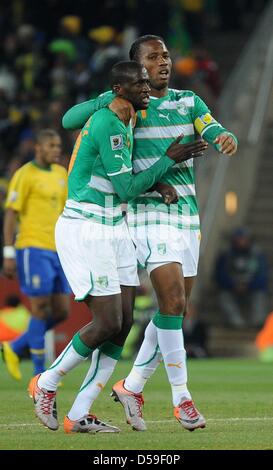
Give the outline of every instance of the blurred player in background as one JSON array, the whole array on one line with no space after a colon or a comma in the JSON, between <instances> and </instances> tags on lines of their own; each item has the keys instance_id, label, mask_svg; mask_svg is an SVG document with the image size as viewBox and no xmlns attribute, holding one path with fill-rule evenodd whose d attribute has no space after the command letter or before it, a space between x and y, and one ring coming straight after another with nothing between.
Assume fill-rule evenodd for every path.
<instances>
[{"instance_id":1,"label":"blurred player in background","mask_svg":"<svg viewBox=\"0 0 273 470\"><path fill-rule=\"evenodd\" d=\"M37 133L34 160L22 166L14 175L9 185L4 220L3 272L8 278L15 278L17 270L21 291L29 297L32 317L27 332L11 343L4 342L2 346L2 356L9 372L14 379L21 380L21 374L19 366L19 360L25 349L29 348L34 366L34 375L45 371L45 332L66 318L69 312L69 297L70 289L62 269L56 250L54 232L57 219L63 209L67 193L67 171L58 163L61 155L61 139L56 131L49 129L44 129ZM20 226L16 237L17 221Z\"/></svg>"},{"instance_id":2,"label":"blurred player in background","mask_svg":"<svg viewBox=\"0 0 273 470\"><path fill-rule=\"evenodd\" d=\"M173 217L173 208L163 203L158 192L143 194L130 203L128 214L129 224L137 250L138 261L147 269L157 296L159 310L146 328L145 337L131 372L127 378L114 385L113 392L115 399L121 402L125 410L127 422L136 430L145 430L146 426L142 414L143 397L142 392L145 384L163 358L172 391L174 411L174 415L184 428L191 430L205 427L205 420L195 406L187 386L187 370L182 328L182 322L197 271L200 237L199 215L195 189L195 179L192 159L182 164L170 169L160 181L169 186L169 202L179 200L176 204L177 210ZM193 91L179 91L168 88L172 64L169 52L162 38L148 34L136 40L130 49L130 59L140 62L148 71L151 87L151 101L147 111L138 113L134 134L133 168L135 173L150 167L164 154L171 140L180 134L184 134L183 143L192 142L196 132L220 152L226 155L233 155L237 149L237 138L214 119L205 103ZM132 113L132 108L115 98L109 91L95 99L76 106L67 112L63 119L64 128L78 128L98 109L103 106L108 106L123 119L127 121Z\"/></svg>"},{"instance_id":3,"label":"blurred player in background","mask_svg":"<svg viewBox=\"0 0 273 470\"><path fill-rule=\"evenodd\" d=\"M68 189L68 196L63 213L56 224L56 243L61 262L68 280L78 301L84 301L92 313L93 320L76 333L67 347L48 370L32 379L29 386L29 391L34 401L36 415L45 426L52 430L57 430L59 425L54 408L57 386L62 377L84 361L92 354L92 363L74 403L64 421L64 429L66 433L88 432L119 432L119 428L103 422L90 413L90 408L110 377L121 354L124 343L132 324L135 287L138 283L136 253L122 211L122 203L134 198L151 187L176 163L200 154L207 147L203 141L187 145L179 145L180 137L169 146L159 160L150 168L136 175L132 174L132 164L133 134L131 121L127 127L111 110L104 108L99 111L85 124L75 144L69 168ZM148 108L150 90L148 74L145 68L137 62L130 61L117 63L111 70L111 80L114 93L127 99L132 103L135 111Z\"/></svg>"}]
</instances>

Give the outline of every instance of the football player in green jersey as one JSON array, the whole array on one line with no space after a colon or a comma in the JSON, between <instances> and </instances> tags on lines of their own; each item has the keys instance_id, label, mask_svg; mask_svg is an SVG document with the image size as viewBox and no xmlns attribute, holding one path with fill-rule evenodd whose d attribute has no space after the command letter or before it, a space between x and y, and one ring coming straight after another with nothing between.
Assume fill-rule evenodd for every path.
<instances>
[{"instance_id":1,"label":"football player in green jersey","mask_svg":"<svg viewBox=\"0 0 273 470\"><path fill-rule=\"evenodd\" d=\"M88 412L91 406L111 375L119 358L132 321L135 287L138 283L135 249L122 214L122 203L132 199L152 186L174 165L202 152L206 147L205 143L200 141L192 144L180 145L181 136L172 141L165 154L150 168L136 175L132 174L132 163L133 135L131 122L126 126L110 109L102 108L84 126L75 144L68 172L68 197L64 210L57 223L55 233L57 251L66 276L77 300L85 301L92 313L93 321L77 332L67 347L48 370L34 377L29 385L29 391L34 401L36 415L45 426L54 431L59 426L54 406L57 386L62 376L84 361L92 354L92 363L76 399L64 422L64 429L66 433L89 432L119 432L118 428L99 420ZM122 96L132 103L135 111L148 108L150 91L149 78L146 70L139 62L129 61L118 63L112 68L111 75L112 87L116 95Z\"/></svg>"},{"instance_id":2,"label":"football player in green jersey","mask_svg":"<svg viewBox=\"0 0 273 470\"><path fill-rule=\"evenodd\" d=\"M184 428L191 430L205 426L205 420L195 406L187 386L186 355L183 342L182 321L197 271L200 237L198 206L196 197L193 161L189 160L168 170L160 181L169 192L169 200L178 201L170 206L163 203L158 190L142 194L129 203L128 222L136 246L138 261L145 266L149 274L158 299L159 310L146 329L144 341L129 376L115 385L113 391L115 398L123 404L127 420L135 430L145 430L146 426L142 416L142 391L146 382L155 370L162 357L166 368L173 395L174 415ZM214 119L204 101L192 91L174 90L169 88L171 69L171 58L163 39L157 36L147 35L136 40L130 49L130 58L139 62L145 66L149 75L151 90L151 100L147 110L138 112L134 134L133 166L135 174L152 166L165 152L172 139L183 133L183 145L194 141L196 132L220 152L231 157L237 150L237 138ZM116 98L110 91L95 99L76 106L67 112L63 119L63 125L67 128L76 128L98 109L107 105L126 123L134 113L132 106L121 98Z\"/></svg>"}]
</instances>

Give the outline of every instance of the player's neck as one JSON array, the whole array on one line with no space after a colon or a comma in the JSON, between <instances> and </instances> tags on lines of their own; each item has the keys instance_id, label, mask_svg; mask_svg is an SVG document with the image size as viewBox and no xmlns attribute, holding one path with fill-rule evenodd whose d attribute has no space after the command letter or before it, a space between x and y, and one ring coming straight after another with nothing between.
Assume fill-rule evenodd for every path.
<instances>
[{"instance_id":1,"label":"player's neck","mask_svg":"<svg viewBox=\"0 0 273 470\"><path fill-rule=\"evenodd\" d=\"M168 87L165 88L160 90L159 90L152 88L151 89L150 96L158 98L161 98L168 95Z\"/></svg>"},{"instance_id":2,"label":"player's neck","mask_svg":"<svg viewBox=\"0 0 273 470\"><path fill-rule=\"evenodd\" d=\"M39 168L44 170L49 171L51 170L51 165L36 157L33 161L33 164Z\"/></svg>"}]
</instances>

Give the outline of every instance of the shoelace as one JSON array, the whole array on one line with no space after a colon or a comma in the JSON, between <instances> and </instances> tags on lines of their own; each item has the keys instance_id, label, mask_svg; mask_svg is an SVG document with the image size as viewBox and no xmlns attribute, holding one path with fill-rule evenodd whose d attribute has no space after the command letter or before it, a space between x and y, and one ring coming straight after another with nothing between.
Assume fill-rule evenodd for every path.
<instances>
[{"instance_id":1,"label":"shoelace","mask_svg":"<svg viewBox=\"0 0 273 470\"><path fill-rule=\"evenodd\" d=\"M195 407L194 408L194 403L191 401L184 401L183 403L178 406L183 409L185 412L191 419L198 418L199 415Z\"/></svg>"},{"instance_id":2,"label":"shoelace","mask_svg":"<svg viewBox=\"0 0 273 470\"><path fill-rule=\"evenodd\" d=\"M41 402L41 409L44 414L48 414L48 415L52 414L55 400L56 393L54 392L43 392L43 396Z\"/></svg>"},{"instance_id":3,"label":"shoelace","mask_svg":"<svg viewBox=\"0 0 273 470\"><path fill-rule=\"evenodd\" d=\"M137 408L137 412L138 416L142 417L142 406L144 406L144 399L142 395L134 395L134 400L135 398Z\"/></svg>"}]
</instances>

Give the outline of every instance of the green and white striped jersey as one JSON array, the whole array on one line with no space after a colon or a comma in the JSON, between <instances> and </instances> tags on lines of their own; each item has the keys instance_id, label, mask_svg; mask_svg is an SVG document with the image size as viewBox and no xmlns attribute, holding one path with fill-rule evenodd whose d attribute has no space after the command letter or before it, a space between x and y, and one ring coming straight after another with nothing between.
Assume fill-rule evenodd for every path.
<instances>
[{"instance_id":1,"label":"green and white striped jersey","mask_svg":"<svg viewBox=\"0 0 273 470\"><path fill-rule=\"evenodd\" d=\"M166 151L169 146L182 132L184 137L181 143L186 143L194 141L195 137L194 121L198 115L202 116L209 112L208 107L191 92L181 92L170 89L168 95L161 98L152 97L147 111L139 112L134 132L133 170L137 173L148 168L158 160ZM128 221L129 225L137 226L145 224L167 223L182 228L199 229L199 218L195 187L193 161L192 159L173 167L164 175L161 181L172 185L176 190L179 196L178 204L167 205L163 203L161 195L154 191L143 194L131 202L128 208Z\"/></svg>"},{"instance_id":2,"label":"green and white striped jersey","mask_svg":"<svg viewBox=\"0 0 273 470\"><path fill-rule=\"evenodd\" d=\"M131 123L127 128L123 123L114 113L106 108L97 111L87 122L80 133L75 144L68 171L68 198L65 205L63 216L73 218L92 219L100 224L115 225L123 219L121 204L139 195L142 191L146 191L157 182L175 162L165 155L149 169L137 175L133 175L132 166L133 135Z\"/></svg>"},{"instance_id":3,"label":"green and white striped jersey","mask_svg":"<svg viewBox=\"0 0 273 470\"><path fill-rule=\"evenodd\" d=\"M134 132L133 167L134 174L138 174L154 165L165 153L168 147L182 132L184 136L181 143L193 142L196 138L196 133L200 134L203 139L212 144L217 136L228 131L211 116L210 111L202 99L193 92L169 89L167 95L161 98L152 97L148 109L137 113L137 119ZM179 196L178 204L165 205L159 193L154 192L143 193L128 204L128 223L132 226L155 224L170 224L182 229L199 230L199 214L196 196L193 160L188 160L169 169L160 180L174 186ZM86 118L102 107L109 105L115 96L112 92L107 92L94 99L76 106L68 112L69 116L63 124L66 128L77 127Z\"/></svg>"}]
</instances>

